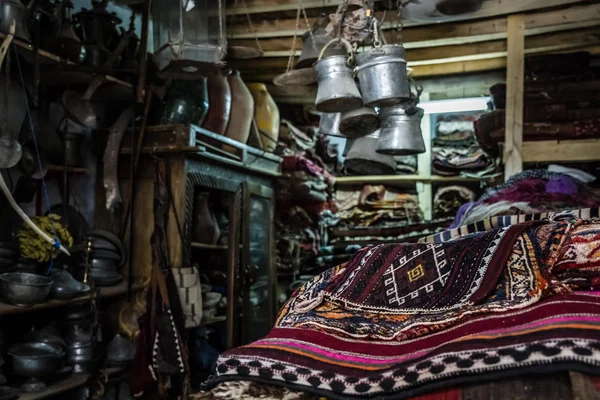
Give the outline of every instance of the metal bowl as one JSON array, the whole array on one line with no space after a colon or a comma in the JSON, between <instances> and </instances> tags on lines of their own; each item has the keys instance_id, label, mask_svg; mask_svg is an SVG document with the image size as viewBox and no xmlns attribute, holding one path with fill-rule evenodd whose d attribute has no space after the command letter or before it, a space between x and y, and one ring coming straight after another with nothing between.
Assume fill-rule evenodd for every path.
<instances>
[{"instance_id":1,"label":"metal bowl","mask_svg":"<svg viewBox=\"0 0 600 400\"><path fill-rule=\"evenodd\" d=\"M96 269L99 270L105 270L114 271L116 272L118 267L118 263L114 260L109 259L105 258L92 258L91 262L92 266L92 270Z\"/></svg>"},{"instance_id":2,"label":"metal bowl","mask_svg":"<svg viewBox=\"0 0 600 400\"><path fill-rule=\"evenodd\" d=\"M68 299L89 292L90 290L89 286L76 280L67 270L58 270L53 272L52 277L54 281L50 292L52 297L60 299Z\"/></svg>"},{"instance_id":3,"label":"metal bowl","mask_svg":"<svg viewBox=\"0 0 600 400\"><path fill-rule=\"evenodd\" d=\"M8 352L13 358L14 370L16 374L27 377L33 378L21 388L26 391L41 391L46 389L45 384L37 379L51 374L56 370L61 360L65 355L64 351L58 346L47 343L37 342L30 342L16 344L10 347Z\"/></svg>"},{"instance_id":4,"label":"metal bowl","mask_svg":"<svg viewBox=\"0 0 600 400\"><path fill-rule=\"evenodd\" d=\"M91 253L91 257L96 259L103 258L117 261L121 261L121 257L119 253L117 251L107 250L97 249L93 249Z\"/></svg>"},{"instance_id":5,"label":"metal bowl","mask_svg":"<svg viewBox=\"0 0 600 400\"><path fill-rule=\"evenodd\" d=\"M33 274L18 272L5 273L0 275L0 289L2 297L10 303L17 305L32 305L37 304L45 300L48 296L52 286L53 280L47 277Z\"/></svg>"}]
</instances>

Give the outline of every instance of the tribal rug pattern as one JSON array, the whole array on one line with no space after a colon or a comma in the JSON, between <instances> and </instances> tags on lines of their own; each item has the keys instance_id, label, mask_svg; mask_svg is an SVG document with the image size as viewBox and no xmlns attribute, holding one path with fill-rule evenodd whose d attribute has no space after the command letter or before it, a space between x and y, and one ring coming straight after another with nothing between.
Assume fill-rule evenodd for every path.
<instances>
[{"instance_id":1,"label":"tribal rug pattern","mask_svg":"<svg viewBox=\"0 0 600 400\"><path fill-rule=\"evenodd\" d=\"M363 398L399 399L460 383L530 372L574 370L591 373L600 371L600 294L590 282L598 277L593 258L582 258L582 254L593 255L600 225L572 218L568 220L533 222L505 227L441 244L382 245L363 249L349 262L324 272L296 291L281 311L275 327L267 337L249 345L226 352L219 358L215 377L207 383L207 388L232 380L254 381L272 384L338 399ZM568 269L569 279L562 281L558 277ZM590 245L581 247L584 238Z\"/></svg>"}]
</instances>

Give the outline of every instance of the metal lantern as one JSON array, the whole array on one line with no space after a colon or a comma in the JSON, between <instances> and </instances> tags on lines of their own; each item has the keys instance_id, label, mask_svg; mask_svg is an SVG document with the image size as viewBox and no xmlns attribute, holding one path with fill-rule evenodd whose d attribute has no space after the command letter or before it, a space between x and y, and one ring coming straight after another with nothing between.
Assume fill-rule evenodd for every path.
<instances>
[{"instance_id":1,"label":"metal lantern","mask_svg":"<svg viewBox=\"0 0 600 400\"><path fill-rule=\"evenodd\" d=\"M154 58L160 70L164 73L196 73L200 67L204 67L208 64L221 64L226 54L227 45L225 31L225 0L153 0L152 7L152 15L154 38Z\"/></svg>"}]
</instances>

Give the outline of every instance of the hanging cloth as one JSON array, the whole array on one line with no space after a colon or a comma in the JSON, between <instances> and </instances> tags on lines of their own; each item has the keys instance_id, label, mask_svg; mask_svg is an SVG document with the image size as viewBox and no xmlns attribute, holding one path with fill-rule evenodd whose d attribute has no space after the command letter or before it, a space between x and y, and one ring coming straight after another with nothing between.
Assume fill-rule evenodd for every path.
<instances>
[{"instance_id":1,"label":"hanging cloth","mask_svg":"<svg viewBox=\"0 0 600 400\"><path fill-rule=\"evenodd\" d=\"M137 351L132 369L131 390L134 398L153 399L170 399L185 398L189 382L189 371L187 349L181 335L184 330L184 319L177 289L170 267L166 232L170 202L168 175L164 161L158 161L154 195L154 212L155 228L151 237L152 255L152 272L145 314L139 319L140 333L137 340Z\"/></svg>"}]
</instances>

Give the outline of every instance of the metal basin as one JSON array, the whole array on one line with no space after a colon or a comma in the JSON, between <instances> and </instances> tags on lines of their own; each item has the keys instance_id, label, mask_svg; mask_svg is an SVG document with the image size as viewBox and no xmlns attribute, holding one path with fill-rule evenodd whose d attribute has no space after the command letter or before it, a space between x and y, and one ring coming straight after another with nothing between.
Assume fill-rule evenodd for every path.
<instances>
[{"instance_id":1,"label":"metal basin","mask_svg":"<svg viewBox=\"0 0 600 400\"><path fill-rule=\"evenodd\" d=\"M33 305L38 304L45 300L48 296L52 286L53 280L47 277L33 274L18 272L6 273L0 275L0 289L2 297L7 301L15 305Z\"/></svg>"},{"instance_id":2,"label":"metal basin","mask_svg":"<svg viewBox=\"0 0 600 400\"><path fill-rule=\"evenodd\" d=\"M47 343L33 342L16 344L10 347L8 352L13 358L14 371L19 375L31 378L22 388L21 390L35 392L45 390L47 386L38 379L53 373L57 368L59 363L66 353L58 346Z\"/></svg>"}]
</instances>

